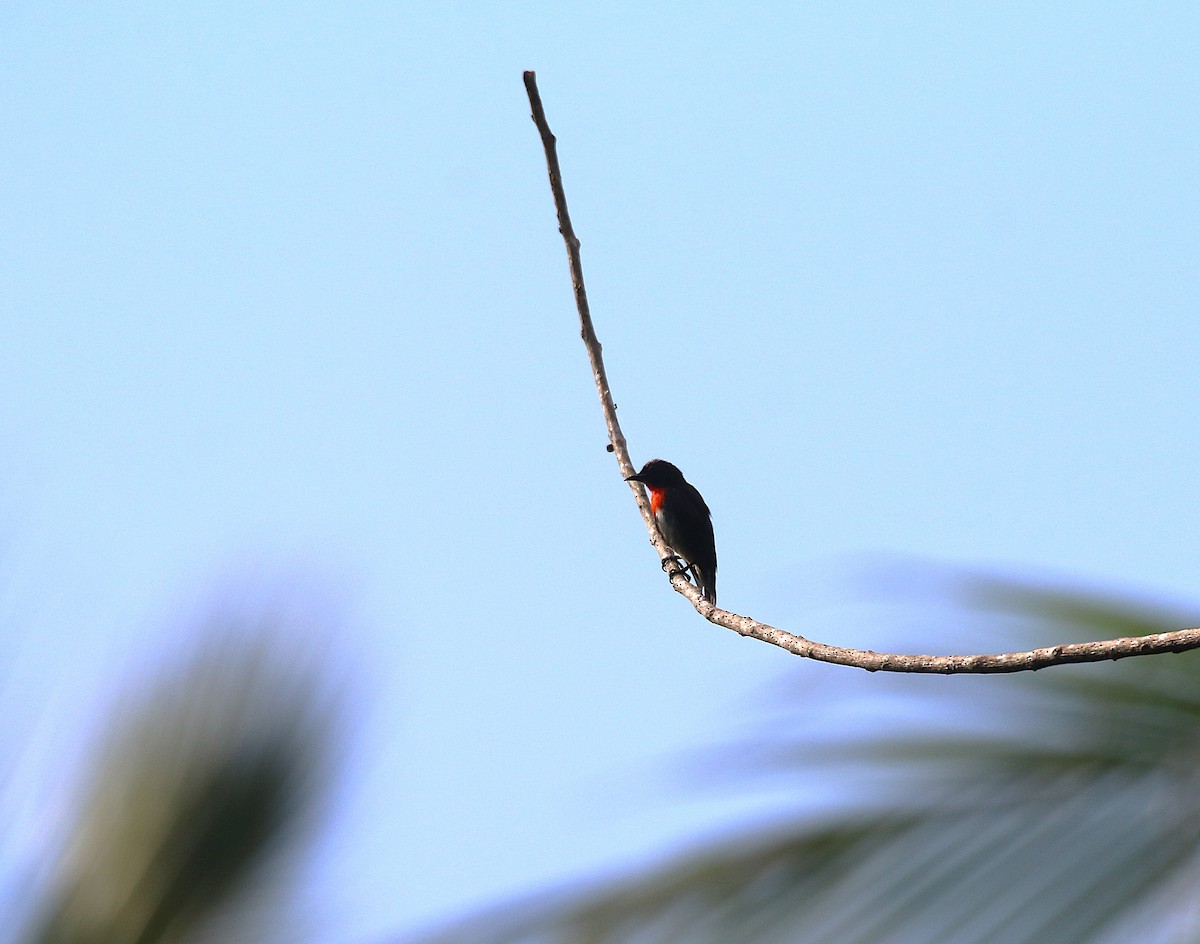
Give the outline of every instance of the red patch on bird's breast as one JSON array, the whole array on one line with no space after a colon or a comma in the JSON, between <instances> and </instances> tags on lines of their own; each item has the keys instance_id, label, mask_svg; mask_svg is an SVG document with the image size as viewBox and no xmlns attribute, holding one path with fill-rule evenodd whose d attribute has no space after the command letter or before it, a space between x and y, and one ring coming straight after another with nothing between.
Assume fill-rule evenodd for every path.
<instances>
[{"instance_id":1,"label":"red patch on bird's breast","mask_svg":"<svg viewBox=\"0 0 1200 944\"><path fill-rule=\"evenodd\" d=\"M658 490L653 488L649 488L651 508L653 514L657 515L661 508L664 500L665 494L664 490Z\"/></svg>"}]
</instances>

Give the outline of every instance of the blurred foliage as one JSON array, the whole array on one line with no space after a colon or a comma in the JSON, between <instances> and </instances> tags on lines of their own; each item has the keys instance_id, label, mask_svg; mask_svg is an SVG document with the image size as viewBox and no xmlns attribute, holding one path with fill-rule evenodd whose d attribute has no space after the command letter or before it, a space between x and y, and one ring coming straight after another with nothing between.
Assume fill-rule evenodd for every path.
<instances>
[{"instance_id":1,"label":"blurred foliage","mask_svg":"<svg viewBox=\"0 0 1200 944\"><path fill-rule=\"evenodd\" d=\"M59 861L54 884L31 930L20 939L31 944L164 944L198 940L218 926L217 940L258 940L254 917L296 838L303 833L317 810L316 800L329 770L331 741L337 716L336 700L312 664L306 663L276 625L234 623L204 627L203 642L178 666L128 695L127 703L116 712L91 763L91 775Z\"/></svg>"},{"instance_id":2,"label":"blurred foliage","mask_svg":"<svg viewBox=\"0 0 1200 944\"><path fill-rule=\"evenodd\" d=\"M816 734L840 714L838 699L794 698L764 736L722 755L722 778L770 775L823 784L850 799L839 810L793 817L769 830L701 847L653 871L579 890L544 894L485 912L421 940L423 944L621 944L803 942L807 944L1145 944L1200 940L1200 925L1191 907L1200 875L1200 652L986 678L869 677L869 686L846 686L866 693L876 713L915 699L919 710L888 733ZM985 635L1061 642L1150 633L1197 624L1196 616L1080 593L976 579L963 585L966 605L954 612L955 624L974 621Z\"/></svg>"},{"instance_id":3,"label":"blurred foliage","mask_svg":"<svg viewBox=\"0 0 1200 944\"><path fill-rule=\"evenodd\" d=\"M820 812L792 812L774 825L708 844L641 874L501 905L421 939L422 944L623 944L804 942L808 944L1177 944L1200 941L1200 925L1193 907L1200 864L1200 652L997 677L865 676L838 669L836 690L813 686L812 666L802 666L786 697L768 699L773 716L758 735L707 759L709 778L736 785L766 777L825 788L838 801ZM315 660L298 657L294 641L262 624L238 622L206 629L205 642L174 668L128 694L100 740L49 890L21 944L194 944L201 941L263 941L280 935L282 913L265 894L284 879L289 852L314 820L331 762L340 709ZM1076 640L1140 634L1196 624L1195 616L1079 593L974 580L952 615L956 626L974 622L969 638Z\"/></svg>"}]
</instances>

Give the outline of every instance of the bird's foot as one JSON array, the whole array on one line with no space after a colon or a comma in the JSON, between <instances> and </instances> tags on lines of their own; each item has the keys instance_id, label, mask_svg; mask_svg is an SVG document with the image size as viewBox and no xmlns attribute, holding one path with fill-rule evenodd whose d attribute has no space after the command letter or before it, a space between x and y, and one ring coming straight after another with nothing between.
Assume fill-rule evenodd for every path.
<instances>
[{"instance_id":1,"label":"bird's foot","mask_svg":"<svg viewBox=\"0 0 1200 944\"><path fill-rule=\"evenodd\" d=\"M691 579L692 572L687 562L677 555L670 555L662 560L662 569L667 572L668 577L671 579L678 575L682 575Z\"/></svg>"}]
</instances>

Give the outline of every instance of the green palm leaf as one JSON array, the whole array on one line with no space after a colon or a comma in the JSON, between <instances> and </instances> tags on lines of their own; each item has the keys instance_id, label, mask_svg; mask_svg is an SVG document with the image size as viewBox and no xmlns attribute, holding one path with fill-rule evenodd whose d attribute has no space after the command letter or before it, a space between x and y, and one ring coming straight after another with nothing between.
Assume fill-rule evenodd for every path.
<instances>
[{"instance_id":1,"label":"green palm leaf","mask_svg":"<svg viewBox=\"0 0 1200 944\"><path fill-rule=\"evenodd\" d=\"M508 944L622 944L803 942L807 944L1079 944L1197 940L1186 909L1200 876L1200 657L1188 654L1053 669L1035 674L965 680L871 678L861 687L877 693L884 685L920 702L924 726L841 742L794 737L763 741L723 758L746 776L768 774L822 781L836 792L872 798L819 818L793 817L766 832L698 849L647 873L573 893L551 893L480 915L428 941ZM1030 637L1061 641L1149 633L1195 624L1195 617L1093 596L984 580L968 584L969 618L1010 628L1018 621ZM804 732L816 718L838 717L838 703L801 703L786 730ZM889 703L875 695L870 703L884 711Z\"/></svg>"},{"instance_id":2,"label":"green palm leaf","mask_svg":"<svg viewBox=\"0 0 1200 944\"><path fill-rule=\"evenodd\" d=\"M95 758L78 814L59 861L57 878L33 928L21 939L33 944L170 944L196 940L221 921L221 940L259 939L251 919L259 898L292 842L312 817L314 797L328 771L331 725L337 716L314 667L296 662L295 644L285 647L272 629L252 625L206 628L207 643L178 669L166 672L144 691L129 693L130 706L114 719Z\"/></svg>"}]
</instances>

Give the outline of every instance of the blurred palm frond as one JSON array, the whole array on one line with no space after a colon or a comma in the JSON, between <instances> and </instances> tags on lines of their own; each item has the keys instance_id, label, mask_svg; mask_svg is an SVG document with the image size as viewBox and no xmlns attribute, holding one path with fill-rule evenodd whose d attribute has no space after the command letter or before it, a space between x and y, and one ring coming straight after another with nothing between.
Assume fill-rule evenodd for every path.
<instances>
[{"instance_id":1,"label":"blurred palm frond","mask_svg":"<svg viewBox=\"0 0 1200 944\"><path fill-rule=\"evenodd\" d=\"M1200 652L1063 668L1002 678L870 680L876 709L887 709L877 692L885 684L920 702L927 722L841 741L818 741L799 733L759 741L723 758L746 776L768 772L823 782L832 793L871 798L820 816L792 816L771 829L733 841L708 844L640 875L571 892L552 892L483 913L423 940L422 944L622 944L803 942L807 944L1104 944L1197 941L1200 929L1190 908L1200 874ZM1062 640L1145 634L1196 624L1195 616L1089 594L978 579L965 586L970 608L959 616ZM799 706L790 726L774 723L771 731L810 732L812 717L837 717L837 704Z\"/></svg>"},{"instance_id":2,"label":"blurred palm frond","mask_svg":"<svg viewBox=\"0 0 1200 944\"><path fill-rule=\"evenodd\" d=\"M223 939L243 936L256 904L315 812L315 801L330 771L331 741L337 716L335 700L313 665L304 664L275 632L279 627L230 625L206 627L207 640L178 667L153 681L109 722L58 865L54 886L25 939L30 944L168 944L196 940L223 921Z\"/></svg>"}]
</instances>

